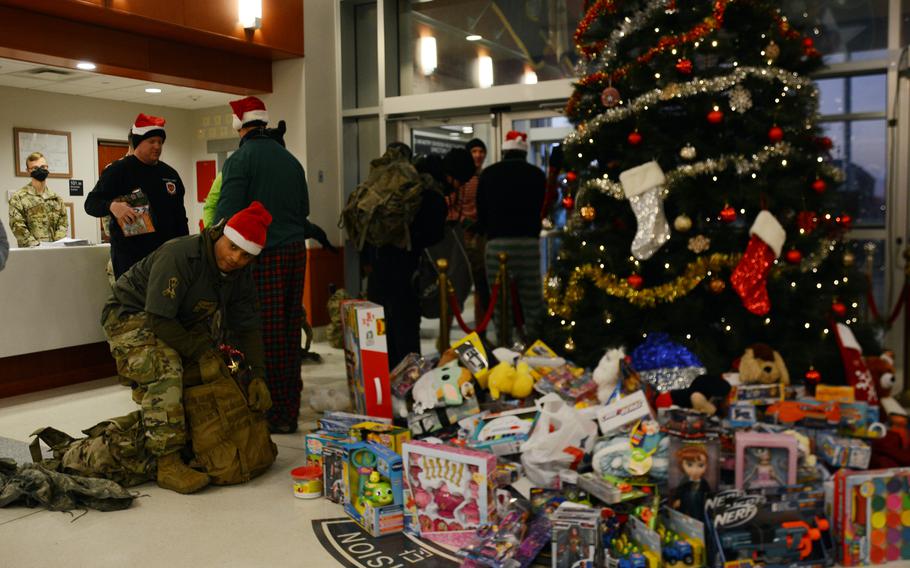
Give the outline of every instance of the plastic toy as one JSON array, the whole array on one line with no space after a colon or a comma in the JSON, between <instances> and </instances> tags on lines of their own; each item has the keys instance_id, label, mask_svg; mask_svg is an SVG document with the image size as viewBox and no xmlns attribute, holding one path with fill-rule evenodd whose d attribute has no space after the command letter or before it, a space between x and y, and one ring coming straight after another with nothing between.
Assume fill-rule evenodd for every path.
<instances>
[{"instance_id":1,"label":"plastic toy","mask_svg":"<svg viewBox=\"0 0 910 568\"><path fill-rule=\"evenodd\" d=\"M708 470L709 462L708 449L700 444L685 445L675 453L675 462L685 476L683 482L676 486L673 492L672 507L693 518L700 519L704 518L704 509L707 496L712 490L705 478Z\"/></svg>"},{"instance_id":2,"label":"plastic toy","mask_svg":"<svg viewBox=\"0 0 910 568\"><path fill-rule=\"evenodd\" d=\"M431 370L419 378L412 389L413 409L417 415L440 406L459 406L464 403L466 398L473 398L475 395L470 371L459 367L456 360L446 365Z\"/></svg>"},{"instance_id":3,"label":"plastic toy","mask_svg":"<svg viewBox=\"0 0 910 568\"><path fill-rule=\"evenodd\" d=\"M528 408L489 414L481 418L468 443L473 448L492 452L496 455L506 455L518 453L522 443L528 439L534 427L538 415L537 408Z\"/></svg>"},{"instance_id":4,"label":"plastic toy","mask_svg":"<svg viewBox=\"0 0 910 568\"><path fill-rule=\"evenodd\" d=\"M798 452L796 439L786 434L772 434L739 431L735 437L736 449L735 480L737 488L757 488L796 484Z\"/></svg>"},{"instance_id":5,"label":"plastic toy","mask_svg":"<svg viewBox=\"0 0 910 568\"><path fill-rule=\"evenodd\" d=\"M748 530L740 530L726 531L721 537L721 546L726 550L733 551L740 557L751 557L755 560L773 561L787 563L805 559L811 555L813 550L813 541L821 540L821 533L819 529L810 526L804 521L783 522L780 527L752 527Z\"/></svg>"},{"instance_id":6,"label":"plastic toy","mask_svg":"<svg viewBox=\"0 0 910 568\"><path fill-rule=\"evenodd\" d=\"M387 447L371 442L356 442L344 444L345 512L361 526L370 535L376 537L403 531L403 513L402 460L400 456Z\"/></svg>"},{"instance_id":7,"label":"plastic toy","mask_svg":"<svg viewBox=\"0 0 910 568\"><path fill-rule=\"evenodd\" d=\"M420 441L404 443L403 450L404 458L406 522L408 531L445 544L453 544L457 547L463 546L465 541L481 524L496 521L496 508L494 496L493 483L496 467L496 457L491 454L465 449L432 444Z\"/></svg>"}]
</instances>

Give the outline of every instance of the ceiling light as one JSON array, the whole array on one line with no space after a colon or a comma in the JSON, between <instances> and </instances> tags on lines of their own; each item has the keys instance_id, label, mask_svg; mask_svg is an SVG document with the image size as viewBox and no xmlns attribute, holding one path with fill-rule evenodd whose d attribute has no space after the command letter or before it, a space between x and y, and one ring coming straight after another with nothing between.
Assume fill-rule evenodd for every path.
<instances>
[{"instance_id":1,"label":"ceiling light","mask_svg":"<svg viewBox=\"0 0 910 568\"><path fill-rule=\"evenodd\" d=\"M161 93L163 89L158 88L150 87L149 88L145 88L145 92L154 94Z\"/></svg>"},{"instance_id":2,"label":"ceiling light","mask_svg":"<svg viewBox=\"0 0 910 568\"><path fill-rule=\"evenodd\" d=\"M478 41L482 39L482 35L472 34L465 37L466 41Z\"/></svg>"},{"instance_id":3,"label":"ceiling light","mask_svg":"<svg viewBox=\"0 0 910 568\"><path fill-rule=\"evenodd\" d=\"M96 65L90 62L80 62L75 66L79 69L89 71L94 70L96 69Z\"/></svg>"},{"instance_id":4,"label":"ceiling light","mask_svg":"<svg viewBox=\"0 0 910 568\"><path fill-rule=\"evenodd\" d=\"M461 131L465 134L473 134L474 130L472 126L463 126Z\"/></svg>"}]
</instances>

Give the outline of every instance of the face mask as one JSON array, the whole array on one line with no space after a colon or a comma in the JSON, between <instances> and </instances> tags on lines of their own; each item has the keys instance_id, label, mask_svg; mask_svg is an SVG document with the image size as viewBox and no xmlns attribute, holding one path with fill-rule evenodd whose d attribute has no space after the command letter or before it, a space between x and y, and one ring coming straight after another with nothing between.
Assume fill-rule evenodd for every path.
<instances>
[{"instance_id":1,"label":"face mask","mask_svg":"<svg viewBox=\"0 0 910 568\"><path fill-rule=\"evenodd\" d=\"M48 169L39 167L35 169L30 172L31 177L39 181L44 181L48 177L49 173Z\"/></svg>"}]
</instances>

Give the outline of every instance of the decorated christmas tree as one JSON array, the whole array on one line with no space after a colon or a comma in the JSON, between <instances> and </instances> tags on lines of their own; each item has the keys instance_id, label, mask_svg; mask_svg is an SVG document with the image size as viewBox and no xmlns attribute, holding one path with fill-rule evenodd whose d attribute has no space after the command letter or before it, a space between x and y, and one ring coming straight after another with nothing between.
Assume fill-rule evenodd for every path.
<instances>
[{"instance_id":1,"label":"decorated christmas tree","mask_svg":"<svg viewBox=\"0 0 910 568\"><path fill-rule=\"evenodd\" d=\"M864 323L862 300L867 284L842 240L852 223L838 190L843 174L830 163L831 142L818 126L818 93L809 75L823 65L812 38L793 27L775 2L752 0L660 0L616 1L602 0L591 3L574 36L581 55L580 76L566 110L576 129L563 145L567 167L578 178L578 189L560 253L545 283L552 343L580 364L594 365L606 348L621 345L633 350L649 333L664 332L696 354L711 372L724 372L752 343L764 342L783 354L793 381L845 382L834 324L847 323L868 352L874 349L875 331Z\"/></svg>"}]
</instances>

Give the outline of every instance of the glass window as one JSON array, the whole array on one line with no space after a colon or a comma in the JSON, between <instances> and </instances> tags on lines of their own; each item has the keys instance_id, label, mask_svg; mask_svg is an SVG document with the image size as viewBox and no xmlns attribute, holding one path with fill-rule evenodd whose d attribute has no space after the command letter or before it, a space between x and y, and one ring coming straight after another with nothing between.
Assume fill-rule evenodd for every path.
<instances>
[{"instance_id":1,"label":"glass window","mask_svg":"<svg viewBox=\"0 0 910 568\"><path fill-rule=\"evenodd\" d=\"M410 142L414 156L435 154L441 156L446 154L452 148L464 148L467 142L475 138L482 140L488 147L492 129L489 123L461 123L432 126L416 126L411 129L411 138Z\"/></svg>"},{"instance_id":2,"label":"glass window","mask_svg":"<svg viewBox=\"0 0 910 568\"><path fill-rule=\"evenodd\" d=\"M891 314L882 312L886 312L891 308L885 305L886 263L885 248L885 240L873 239L871 240L851 240L847 245L854 255L856 266L865 274L871 277L872 293L881 315L886 318Z\"/></svg>"},{"instance_id":3,"label":"glass window","mask_svg":"<svg viewBox=\"0 0 910 568\"><path fill-rule=\"evenodd\" d=\"M377 106L379 102L378 83L378 63L376 52L378 43L377 28L377 3L365 3L343 2L341 11L342 39L342 104L345 109Z\"/></svg>"},{"instance_id":4,"label":"glass window","mask_svg":"<svg viewBox=\"0 0 910 568\"><path fill-rule=\"evenodd\" d=\"M574 66L578 58L573 41L573 34L584 11L584 0L489 1L485 0L436 0L429 2L414 0L399 0L399 58L401 63L400 94L405 95L521 83L533 84L541 81L575 77Z\"/></svg>"},{"instance_id":5,"label":"glass window","mask_svg":"<svg viewBox=\"0 0 910 568\"><path fill-rule=\"evenodd\" d=\"M886 110L887 98L887 81L885 74L863 75L816 80L819 91L819 106L821 115L863 113L876 112L885 114Z\"/></svg>"},{"instance_id":6,"label":"glass window","mask_svg":"<svg viewBox=\"0 0 910 568\"><path fill-rule=\"evenodd\" d=\"M845 175L845 183L843 189L838 195L842 200L840 207L855 218L854 226L871 227L883 227L885 223L885 202L887 173L886 154L886 124L884 120L830 121L823 124L826 135L830 137L834 145L832 152L833 164L841 169Z\"/></svg>"},{"instance_id":7,"label":"glass window","mask_svg":"<svg viewBox=\"0 0 910 568\"><path fill-rule=\"evenodd\" d=\"M888 0L783 0L782 5L783 12L799 26L812 30L816 48L823 54L826 62L833 63L856 60L864 60L884 58L887 54L887 32Z\"/></svg>"}]
</instances>

